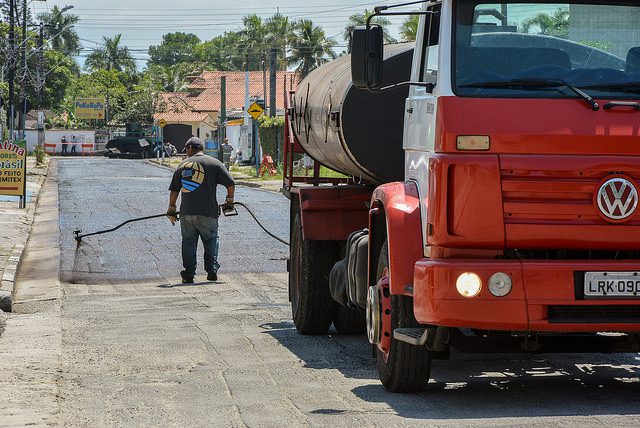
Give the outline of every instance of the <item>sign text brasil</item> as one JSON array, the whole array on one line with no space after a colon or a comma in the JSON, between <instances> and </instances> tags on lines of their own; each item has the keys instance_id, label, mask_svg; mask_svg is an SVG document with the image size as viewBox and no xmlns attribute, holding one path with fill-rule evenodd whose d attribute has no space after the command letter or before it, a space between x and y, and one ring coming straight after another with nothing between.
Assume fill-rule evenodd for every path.
<instances>
[{"instance_id":1,"label":"sign text brasil","mask_svg":"<svg viewBox=\"0 0 640 428\"><path fill-rule=\"evenodd\" d=\"M26 149L5 140L5 142L0 142L0 194L5 195L20 196L24 196L26 173Z\"/></svg>"}]
</instances>

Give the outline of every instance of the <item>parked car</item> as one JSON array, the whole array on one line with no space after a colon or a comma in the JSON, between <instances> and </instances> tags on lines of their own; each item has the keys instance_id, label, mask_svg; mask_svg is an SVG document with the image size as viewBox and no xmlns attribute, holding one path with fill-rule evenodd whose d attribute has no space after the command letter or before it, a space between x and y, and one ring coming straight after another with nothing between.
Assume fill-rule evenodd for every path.
<instances>
[{"instance_id":1,"label":"parked car","mask_svg":"<svg viewBox=\"0 0 640 428\"><path fill-rule=\"evenodd\" d=\"M105 148L106 149L105 156L110 158L141 159L150 158L154 156L153 144L143 137L139 136L120 136L108 141Z\"/></svg>"}]
</instances>

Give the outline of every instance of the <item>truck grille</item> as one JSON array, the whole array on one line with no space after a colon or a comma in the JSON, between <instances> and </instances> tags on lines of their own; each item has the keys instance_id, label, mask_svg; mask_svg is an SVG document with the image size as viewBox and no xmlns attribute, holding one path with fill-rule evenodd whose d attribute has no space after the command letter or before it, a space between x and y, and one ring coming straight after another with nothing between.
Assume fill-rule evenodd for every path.
<instances>
[{"instance_id":1,"label":"truck grille","mask_svg":"<svg viewBox=\"0 0 640 428\"><path fill-rule=\"evenodd\" d=\"M584 305L577 306L548 306L548 321L551 323L636 323L640 322L640 306L614 305L604 305L600 306L596 305Z\"/></svg>"},{"instance_id":2,"label":"truck grille","mask_svg":"<svg viewBox=\"0 0 640 428\"><path fill-rule=\"evenodd\" d=\"M546 249L532 250L506 249L501 257L508 260L636 260L640 260L640 251L625 251L585 250L561 249Z\"/></svg>"},{"instance_id":3,"label":"truck grille","mask_svg":"<svg viewBox=\"0 0 640 428\"><path fill-rule=\"evenodd\" d=\"M621 159L611 160L603 158L597 163L586 158L569 156L550 162L549 158L536 156L526 157L501 156L501 173L504 215L505 224L583 225L606 225L610 224L601 218L595 208L593 198L599 184L604 178L613 173L623 172L635 181L640 183L640 165L632 164L620 165ZM640 225L640 218L625 221L625 226ZM611 171L618 168L622 171Z\"/></svg>"}]
</instances>

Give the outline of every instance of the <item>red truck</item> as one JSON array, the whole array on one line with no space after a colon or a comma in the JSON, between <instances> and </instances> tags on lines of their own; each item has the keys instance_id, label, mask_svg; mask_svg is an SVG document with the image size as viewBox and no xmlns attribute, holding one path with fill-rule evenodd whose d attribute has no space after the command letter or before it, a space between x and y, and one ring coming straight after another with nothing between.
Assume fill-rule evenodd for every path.
<instances>
[{"instance_id":1,"label":"red truck","mask_svg":"<svg viewBox=\"0 0 640 428\"><path fill-rule=\"evenodd\" d=\"M640 348L640 85L640 4L630 0L572 0L568 2L446 0L421 3L419 28L415 45L382 45L382 29L375 24L353 30L352 53L312 72L291 96L285 139L285 194L290 198L291 236L289 287L294 324L302 334L325 334L332 323L340 334L366 332L374 348L380 379L387 389L400 392L422 390L428 383L432 359L447 358L450 347L467 352L637 352ZM292 169L296 154L304 151L315 160L313 177L296 177ZM347 178L321 178L320 164L344 174ZM376 15L398 14L392 6L376 8Z\"/></svg>"}]
</instances>

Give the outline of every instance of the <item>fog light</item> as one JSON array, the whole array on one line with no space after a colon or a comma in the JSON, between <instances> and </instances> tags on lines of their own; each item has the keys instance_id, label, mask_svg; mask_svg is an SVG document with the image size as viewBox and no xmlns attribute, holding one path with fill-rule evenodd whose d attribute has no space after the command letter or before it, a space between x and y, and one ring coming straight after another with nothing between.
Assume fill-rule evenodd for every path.
<instances>
[{"instance_id":1,"label":"fog light","mask_svg":"<svg viewBox=\"0 0 640 428\"><path fill-rule=\"evenodd\" d=\"M488 284L488 288L491 293L492 294L497 297L501 297L505 296L511 292L512 286L512 282L510 277L505 273L501 272L497 272L490 277Z\"/></svg>"},{"instance_id":2,"label":"fog light","mask_svg":"<svg viewBox=\"0 0 640 428\"><path fill-rule=\"evenodd\" d=\"M457 279L456 284L457 292L464 297L474 297L478 295L481 289L482 283L480 277L474 273L462 273Z\"/></svg>"}]
</instances>

